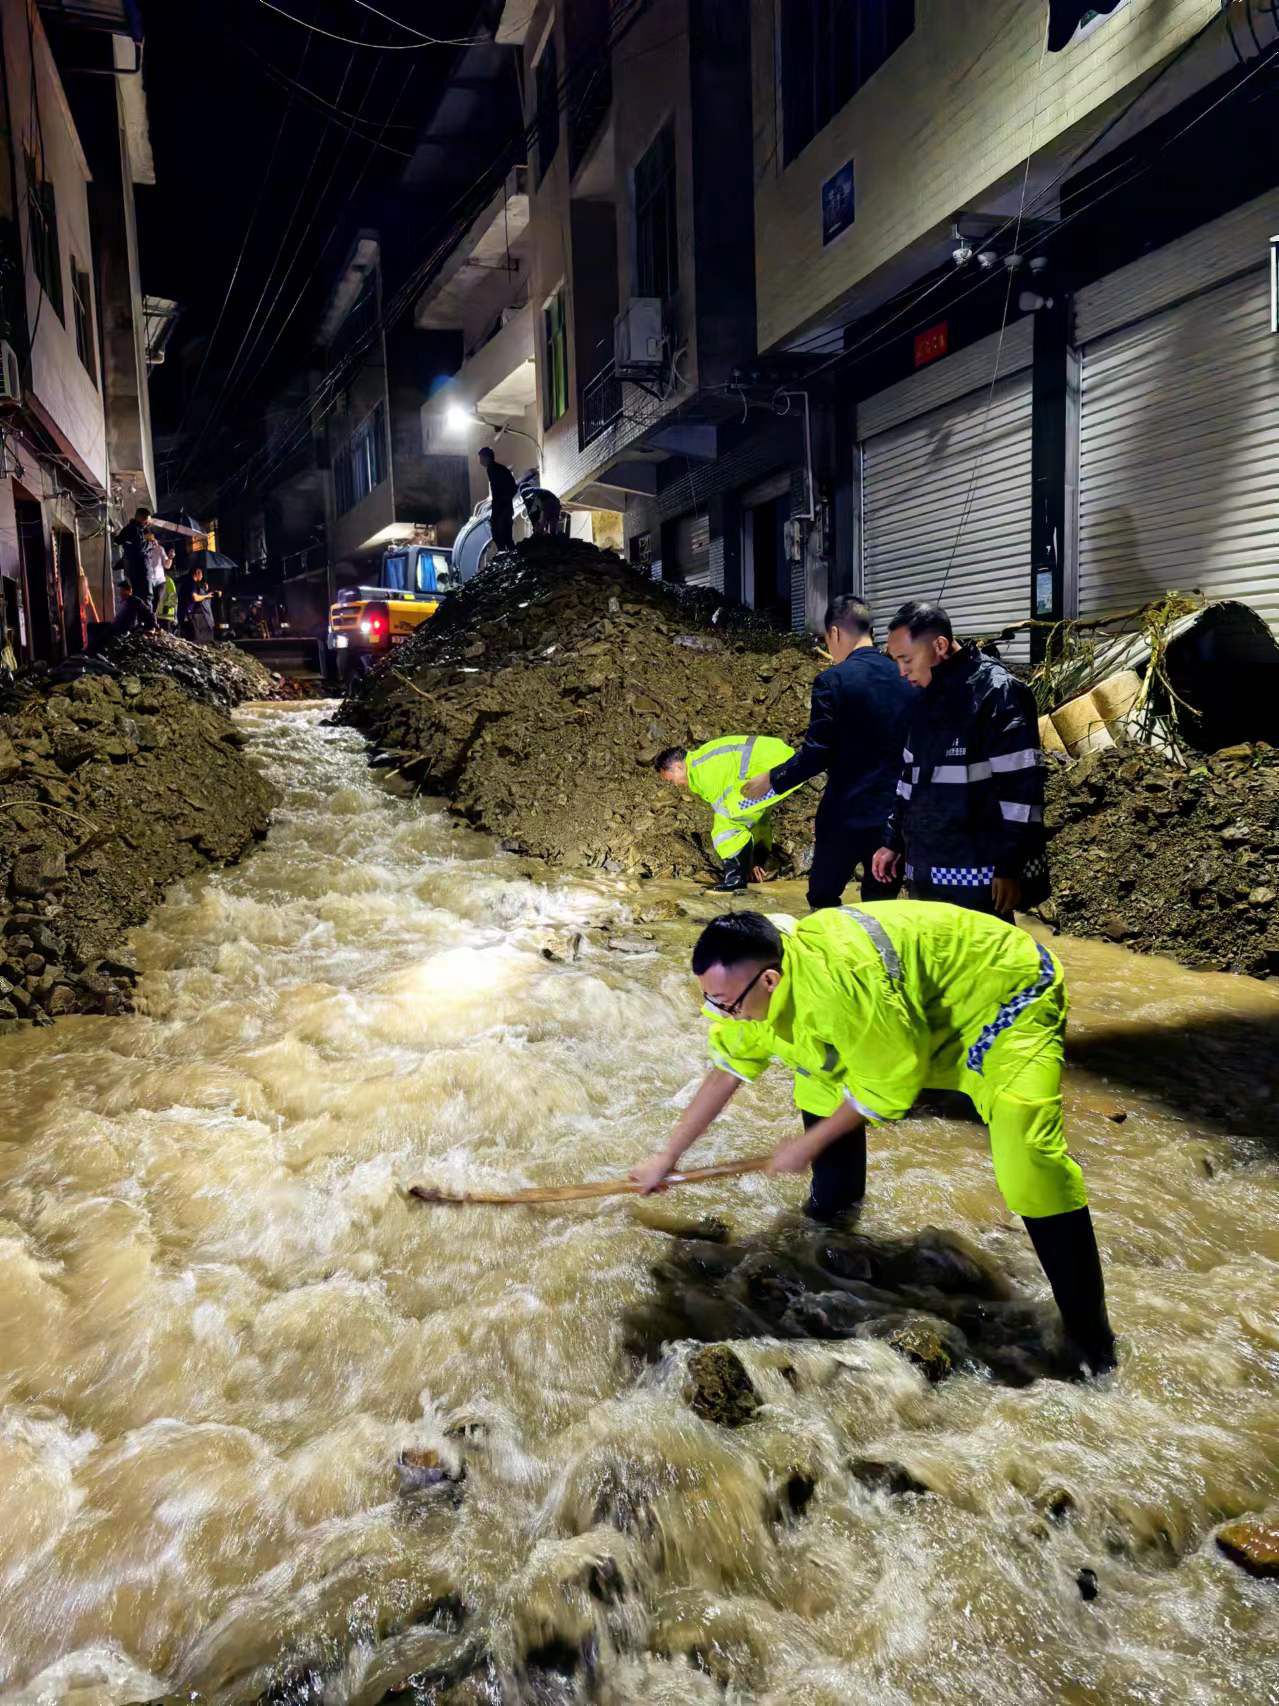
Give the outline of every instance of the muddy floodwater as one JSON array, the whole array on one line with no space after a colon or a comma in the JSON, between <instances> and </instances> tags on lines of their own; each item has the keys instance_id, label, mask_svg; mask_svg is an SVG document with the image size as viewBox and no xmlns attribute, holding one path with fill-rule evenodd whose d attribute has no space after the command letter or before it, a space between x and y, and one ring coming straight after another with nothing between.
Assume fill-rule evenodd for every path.
<instances>
[{"instance_id":1,"label":"muddy floodwater","mask_svg":"<svg viewBox=\"0 0 1279 1706\"><path fill-rule=\"evenodd\" d=\"M311 1677L280 1700L371 1703L408 1670L485 1661L489 1683L463 1697L609 1702L1158 1703L1279 1701L1279 1585L1245 1576L1213 1544L1216 1523L1279 1500L1279 1074L1279 986L1187 972L1098 943L1058 942L1073 981L1070 1140L1088 1178L1122 1353L1118 1374L1097 1386L1046 1380L1015 1390L962 1372L934 1387L883 1343L741 1344L764 1407L734 1432L699 1419L681 1398L687 1345L646 1367L625 1352L622 1311L650 1296L670 1240L625 1203L550 1211L412 1206L401 1187L419 1178L453 1188L561 1182L622 1171L657 1144L702 1071L703 1024L684 964L690 921L651 924L652 953L608 952L598 926L630 931L636 892L617 879L532 876L423 801L395 797L366 767L361 739L310 708L242 712L262 761L286 794L267 841L240 866L176 891L135 940L143 1012L130 1019L75 1019L0 1040L0 1689L5 1700L111 1706L193 1688L218 1703L253 1700L292 1667ZM873 1135L867 1230L956 1229L1036 1297L1045 1293L1022 1231L999 1202L980 1127L924 1117ZM755 1176L667 1200L757 1234L797 1207L804 1184ZM709 1163L770 1146L794 1119L781 1073L739 1100L696 1155ZM934 1491L909 1497L862 1485L847 1464L867 1453L900 1463ZM436 1453L440 1485L405 1496L396 1464L402 1451ZM799 1468L816 1486L803 1515L779 1521L772 1491ZM569 1655L526 1689L528 1654ZM579 930L586 940L576 961L542 956ZM768 895L777 911L801 907L791 887Z\"/></svg>"}]
</instances>

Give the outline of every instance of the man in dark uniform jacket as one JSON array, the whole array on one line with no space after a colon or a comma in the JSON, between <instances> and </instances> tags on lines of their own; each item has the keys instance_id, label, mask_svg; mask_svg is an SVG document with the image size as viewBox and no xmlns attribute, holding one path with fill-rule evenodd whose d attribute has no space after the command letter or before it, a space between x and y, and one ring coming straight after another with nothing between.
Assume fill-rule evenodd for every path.
<instances>
[{"instance_id":1,"label":"man in dark uniform jacket","mask_svg":"<svg viewBox=\"0 0 1279 1706\"><path fill-rule=\"evenodd\" d=\"M827 781L816 817L814 857L809 876L808 901L813 910L838 906L857 866L862 866L861 899L894 899L901 886L900 877L878 880L871 867L892 802L907 724L915 699L894 663L875 648L869 608L859 597L839 596L829 605L825 618L826 644L834 665L818 675L812 687L810 721L803 745L793 758L743 786L743 796L757 800L770 791L781 794L826 771Z\"/></svg>"},{"instance_id":2,"label":"man in dark uniform jacket","mask_svg":"<svg viewBox=\"0 0 1279 1706\"><path fill-rule=\"evenodd\" d=\"M516 482L509 468L497 460L492 447L483 446L477 454L487 473L490 491L490 511L489 518L492 541L496 551L510 551L513 547L513 507L517 489Z\"/></svg>"},{"instance_id":3,"label":"man in dark uniform jacket","mask_svg":"<svg viewBox=\"0 0 1279 1706\"><path fill-rule=\"evenodd\" d=\"M937 899L1010 919L1015 909L1038 905L1050 893L1044 821L1044 762L1038 730L1038 711L1030 689L999 662L954 641L950 619L939 606L910 601L892 617L887 638L888 652L916 692L895 800L873 868L881 881L903 873L914 899Z\"/></svg>"}]
</instances>

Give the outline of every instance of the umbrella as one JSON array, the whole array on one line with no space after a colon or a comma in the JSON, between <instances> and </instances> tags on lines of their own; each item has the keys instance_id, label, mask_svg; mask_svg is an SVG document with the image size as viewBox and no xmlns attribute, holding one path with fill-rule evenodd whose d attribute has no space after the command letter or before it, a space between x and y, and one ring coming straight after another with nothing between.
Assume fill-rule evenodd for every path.
<instances>
[{"instance_id":1,"label":"umbrella","mask_svg":"<svg viewBox=\"0 0 1279 1706\"><path fill-rule=\"evenodd\" d=\"M151 525L195 539L207 537L207 529L203 528L189 512L178 511L163 515L153 515L150 519Z\"/></svg>"},{"instance_id":2,"label":"umbrella","mask_svg":"<svg viewBox=\"0 0 1279 1706\"><path fill-rule=\"evenodd\" d=\"M226 554L217 551L205 552L200 560L206 571L213 570L225 572L234 570L238 568L237 563Z\"/></svg>"}]
</instances>

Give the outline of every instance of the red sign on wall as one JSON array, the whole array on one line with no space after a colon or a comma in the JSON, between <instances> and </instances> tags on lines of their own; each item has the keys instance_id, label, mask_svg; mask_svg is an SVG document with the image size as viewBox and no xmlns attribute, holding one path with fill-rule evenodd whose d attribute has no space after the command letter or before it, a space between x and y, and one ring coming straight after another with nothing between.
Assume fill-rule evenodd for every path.
<instances>
[{"instance_id":1,"label":"red sign on wall","mask_svg":"<svg viewBox=\"0 0 1279 1706\"><path fill-rule=\"evenodd\" d=\"M914 367L918 369L947 354L948 350L948 322L943 321L917 334L914 340Z\"/></svg>"}]
</instances>

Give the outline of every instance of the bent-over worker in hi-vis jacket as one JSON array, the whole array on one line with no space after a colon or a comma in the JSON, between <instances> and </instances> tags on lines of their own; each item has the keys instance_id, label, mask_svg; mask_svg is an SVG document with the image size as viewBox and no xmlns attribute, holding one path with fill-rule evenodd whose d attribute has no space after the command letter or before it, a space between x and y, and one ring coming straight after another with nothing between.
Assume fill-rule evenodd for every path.
<instances>
[{"instance_id":1,"label":"bent-over worker in hi-vis jacket","mask_svg":"<svg viewBox=\"0 0 1279 1706\"><path fill-rule=\"evenodd\" d=\"M767 736L721 735L694 749L670 747L658 754L653 765L662 780L688 789L712 807L712 844L724 867L722 879L710 892L734 892L744 889L751 880L763 880L762 860L772 847L772 808L794 788L768 793L759 801L744 798L742 784L795 756L792 748L781 740Z\"/></svg>"},{"instance_id":2,"label":"bent-over worker in hi-vis jacket","mask_svg":"<svg viewBox=\"0 0 1279 1706\"><path fill-rule=\"evenodd\" d=\"M711 1017L710 1052L714 1064L662 1150L631 1173L646 1192L656 1190L745 1082L755 1081L773 1059L791 1068L805 1133L776 1150L773 1172L812 1170L812 1190L804 1211L816 1220L836 1220L859 1205L866 1189L866 1128L905 1117L923 1089L963 1090L988 1128L996 1181L1010 1211L1022 1217L1061 1314L1071 1356L1097 1374L1114 1366L1114 1340L1107 1316L1101 1267L1081 1170L1064 1145L1061 1091L1067 1000L1061 965L1025 932L997 918L939 902L890 901L816 912L785 935L759 913L744 911L715 919L701 935L691 960Z\"/></svg>"}]
</instances>

